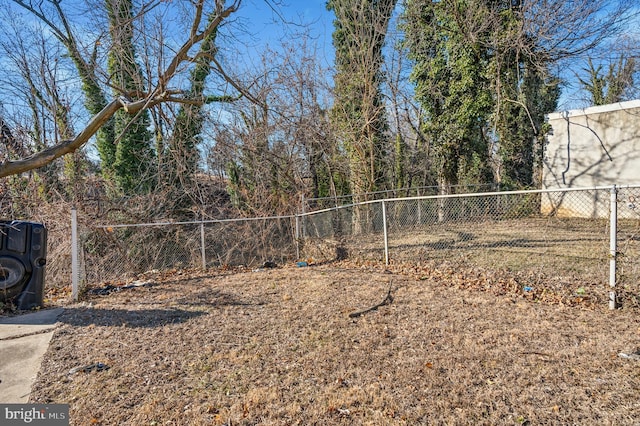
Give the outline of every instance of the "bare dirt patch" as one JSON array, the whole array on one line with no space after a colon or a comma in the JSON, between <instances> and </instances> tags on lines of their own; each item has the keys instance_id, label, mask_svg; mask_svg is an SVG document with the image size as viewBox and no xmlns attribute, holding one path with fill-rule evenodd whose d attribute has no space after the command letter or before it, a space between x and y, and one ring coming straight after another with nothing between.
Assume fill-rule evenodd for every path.
<instances>
[{"instance_id":1,"label":"bare dirt patch","mask_svg":"<svg viewBox=\"0 0 640 426\"><path fill-rule=\"evenodd\" d=\"M70 403L72 425L175 425L222 424L233 425L346 424L394 425L399 424L633 424L640 416L640 361L620 358L617 353L634 351L640 344L640 320L635 309L608 311L605 304L566 303L565 298L535 299L503 280L496 279L466 288L448 281L459 279L454 274L397 265L389 270L378 266L338 263L322 266L214 273L198 276L178 273L168 277L154 276L150 287L136 287L102 296L90 295L84 303L68 306L53 338L30 400L39 403ZM393 301L352 319L348 315L382 302L391 284Z\"/></svg>"}]
</instances>

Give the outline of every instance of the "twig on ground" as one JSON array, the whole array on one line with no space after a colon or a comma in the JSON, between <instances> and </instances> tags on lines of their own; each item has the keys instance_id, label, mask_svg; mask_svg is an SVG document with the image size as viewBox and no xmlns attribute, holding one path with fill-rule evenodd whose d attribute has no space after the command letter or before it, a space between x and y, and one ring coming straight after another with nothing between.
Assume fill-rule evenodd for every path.
<instances>
[{"instance_id":1,"label":"twig on ground","mask_svg":"<svg viewBox=\"0 0 640 426\"><path fill-rule=\"evenodd\" d=\"M363 310L353 312L349 314L349 318L355 318L360 316L371 311L373 311L382 306L393 303L393 297L391 293L392 285L392 281L390 281L388 290L383 300L379 303Z\"/></svg>"}]
</instances>

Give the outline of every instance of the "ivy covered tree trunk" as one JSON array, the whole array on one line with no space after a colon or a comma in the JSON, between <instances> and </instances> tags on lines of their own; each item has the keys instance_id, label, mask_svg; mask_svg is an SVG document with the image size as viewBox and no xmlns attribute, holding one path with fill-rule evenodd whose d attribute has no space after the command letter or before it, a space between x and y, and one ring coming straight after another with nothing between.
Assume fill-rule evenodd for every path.
<instances>
[{"instance_id":1,"label":"ivy covered tree trunk","mask_svg":"<svg viewBox=\"0 0 640 426\"><path fill-rule=\"evenodd\" d=\"M439 2L424 0L409 0L404 15L406 41L411 57L416 63L411 76L416 84L416 97L425 110L425 130L432 140L440 185L443 193L448 193L450 186L460 183L481 184L495 181L511 188L521 188L535 186L537 169L541 165L544 115L554 110L559 92L556 80L550 77L545 66L549 57L533 34L526 34L521 3L501 0L482 0Z\"/></svg>"},{"instance_id":2,"label":"ivy covered tree trunk","mask_svg":"<svg viewBox=\"0 0 640 426\"><path fill-rule=\"evenodd\" d=\"M407 4L404 16L406 41L410 57L416 62L411 76L416 85L416 97L425 111L424 132L430 137L441 193L448 194L458 182L477 183L491 181L490 156L487 122L493 103L486 71L489 57L480 37L469 37L468 27L479 24L482 15L473 15L473 6L462 1L444 2L433 2L425 0L411 0Z\"/></svg>"},{"instance_id":3,"label":"ivy covered tree trunk","mask_svg":"<svg viewBox=\"0 0 640 426\"><path fill-rule=\"evenodd\" d=\"M382 99L381 88L382 77L381 68L383 59L382 52L388 24L396 4L397 0L328 0L327 7L335 13L333 41L336 51L335 99L331 114L332 122L337 135L349 156L350 189L355 202L367 200L365 194L385 188L388 183L384 172L388 147L386 113ZM371 222L367 211L358 208L355 212L354 229L358 232L365 232L367 225Z\"/></svg>"},{"instance_id":4,"label":"ivy covered tree trunk","mask_svg":"<svg viewBox=\"0 0 640 426\"><path fill-rule=\"evenodd\" d=\"M85 100L85 106L88 112L92 115L98 114L108 103L104 93L99 84L93 68L79 57L79 53L76 52L77 59L72 55L82 81L82 88ZM113 179L113 169L116 157L115 130L115 121L112 117L104 123L96 133L96 146L99 154L101 171L103 176L107 181Z\"/></svg>"},{"instance_id":5,"label":"ivy covered tree trunk","mask_svg":"<svg viewBox=\"0 0 640 426\"><path fill-rule=\"evenodd\" d=\"M193 201L193 191L196 186L195 176L200 158L199 147L201 140L201 133L204 120L203 113L203 106L208 102L229 100L225 97L207 98L205 94L206 80L211 72L210 62L216 52L215 41L217 30L215 30L204 39L200 47L199 53L189 77L190 87L185 97L193 103L183 104L179 109L172 134L168 142L167 152L159 152L158 156L162 155L164 159L163 166L165 179L164 183L174 195L175 206L179 209L186 209ZM209 23L214 16L210 15Z\"/></svg>"},{"instance_id":6,"label":"ivy covered tree trunk","mask_svg":"<svg viewBox=\"0 0 640 426\"><path fill-rule=\"evenodd\" d=\"M156 177L154 166L154 153L151 147L150 118L147 110L143 110L133 116L122 108L115 113L114 120L114 132L116 136L116 142L115 161L113 167L115 178L119 188L125 193L140 192L146 192L153 188ZM144 93L144 85L142 81L142 73L136 61L135 48L133 42L133 5L131 0L106 0L106 4L110 25L109 29L112 43L108 61L108 71L112 77L111 81L116 96L127 95L137 93Z\"/></svg>"},{"instance_id":7,"label":"ivy covered tree trunk","mask_svg":"<svg viewBox=\"0 0 640 426\"><path fill-rule=\"evenodd\" d=\"M499 140L498 151L500 165L497 180L501 187L505 189L528 189L537 187L540 182L538 176L542 163L545 115L555 110L559 93L559 87L555 81L544 78L537 69L527 64L521 63L513 63L511 70L517 67L522 78L518 81L512 81L507 85L503 85L500 108L496 107L495 118L495 126ZM510 74L515 74L503 71L503 80Z\"/></svg>"},{"instance_id":8,"label":"ivy covered tree trunk","mask_svg":"<svg viewBox=\"0 0 640 426\"><path fill-rule=\"evenodd\" d=\"M523 18L521 6L499 5L497 9L496 24L492 31L493 49L488 73L493 84L492 89L495 101L491 117L498 149L498 163L496 175L497 182L503 189L526 189L535 188L540 182L538 177L542 163L545 115L555 110L559 95L559 86L556 78L551 77L544 63L532 55L537 50L542 57L544 52L537 45L536 37L518 32L522 25Z\"/></svg>"}]
</instances>

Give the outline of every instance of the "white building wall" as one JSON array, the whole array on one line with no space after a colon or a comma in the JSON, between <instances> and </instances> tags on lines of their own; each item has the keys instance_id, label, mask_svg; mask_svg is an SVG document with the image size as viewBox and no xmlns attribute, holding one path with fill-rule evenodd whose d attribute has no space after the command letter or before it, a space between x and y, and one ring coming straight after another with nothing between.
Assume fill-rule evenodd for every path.
<instances>
[{"instance_id":1,"label":"white building wall","mask_svg":"<svg viewBox=\"0 0 640 426\"><path fill-rule=\"evenodd\" d=\"M552 130L548 137L548 143L545 149L543 176L543 188L548 189L640 184L640 100L626 102L550 114L548 120ZM565 197L561 200L552 200L548 197L543 197L542 209L543 213L555 212L558 216L608 217L608 204L596 198L602 197L602 193L591 197L591 201L584 199L573 201L571 197Z\"/></svg>"}]
</instances>

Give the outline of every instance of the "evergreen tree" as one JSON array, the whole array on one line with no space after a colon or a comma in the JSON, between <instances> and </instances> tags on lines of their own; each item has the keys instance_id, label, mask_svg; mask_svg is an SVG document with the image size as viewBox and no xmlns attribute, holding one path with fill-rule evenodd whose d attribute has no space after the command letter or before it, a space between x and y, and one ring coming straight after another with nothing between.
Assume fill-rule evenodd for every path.
<instances>
[{"instance_id":1,"label":"evergreen tree","mask_svg":"<svg viewBox=\"0 0 640 426\"><path fill-rule=\"evenodd\" d=\"M438 180L444 193L449 193L453 184L472 181L476 183L490 181L489 146L487 135L487 118L491 111L493 102L486 73L489 57L481 39L482 33L469 37L474 25L481 24L482 14L471 14L475 6L466 1L434 2L423 0L409 0L406 6L404 17L404 27L409 56L416 63L411 75L416 87L416 97L423 107L426 115L424 132L431 138L435 165L438 171ZM474 17L471 21L463 20L469 16Z\"/></svg>"}]
</instances>

